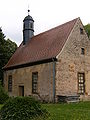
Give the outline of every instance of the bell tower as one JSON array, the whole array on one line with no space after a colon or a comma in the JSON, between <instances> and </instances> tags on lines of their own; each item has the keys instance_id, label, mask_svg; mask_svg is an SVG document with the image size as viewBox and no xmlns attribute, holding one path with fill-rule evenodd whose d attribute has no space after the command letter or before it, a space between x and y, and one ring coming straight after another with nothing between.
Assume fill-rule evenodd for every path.
<instances>
[{"instance_id":1,"label":"bell tower","mask_svg":"<svg viewBox=\"0 0 90 120\"><path fill-rule=\"evenodd\" d=\"M29 15L30 10L28 10L28 16L25 17L23 21L23 44L26 44L27 41L31 39L34 35L34 22L33 18Z\"/></svg>"}]
</instances>

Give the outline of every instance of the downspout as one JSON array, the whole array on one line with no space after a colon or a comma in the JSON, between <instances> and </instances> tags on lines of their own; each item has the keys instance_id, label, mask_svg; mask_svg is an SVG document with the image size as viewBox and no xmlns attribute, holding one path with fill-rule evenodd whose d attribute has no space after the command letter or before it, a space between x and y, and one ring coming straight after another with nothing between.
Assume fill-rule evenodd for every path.
<instances>
[{"instance_id":1,"label":"downspout","mask_svg":"<svg viewBox=\"0 0 90 120\"><path fill-rule=\"evenodd\" d=\"M53 103L55 103L55 62L54 58L52 58L53 64Z\"/></svg>"}]
</instances>

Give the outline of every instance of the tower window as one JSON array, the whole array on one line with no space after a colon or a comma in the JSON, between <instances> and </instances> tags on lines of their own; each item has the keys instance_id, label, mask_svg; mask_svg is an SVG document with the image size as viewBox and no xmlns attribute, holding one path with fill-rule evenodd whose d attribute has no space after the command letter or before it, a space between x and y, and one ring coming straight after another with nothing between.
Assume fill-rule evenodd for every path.
<instances>
[{"instance_id":1,"label":"tower window","mask_svg":"<svg viewBox=\"0 0 90 120\"><path fill-rule=\"evenodd\" d=\"M84 55L85 53L85 49L83 48L81 48L81 54Z\"/></svg>"},{"instance_id":2,"label":"tower window","mask_svg":"<svg viewBox=\"0 0 90 120\"><path fill-rule=\"evenodd\" d=\"M8 80L8 92L12 92L12 75L9 75Z\"/></svg>"},{"instance_id":3,"label":"tower window","mask_svg":"<svg viewBox=\"0 0 90 120\"><path fill-rule=\"evenodd\" d=\"M38 72L34 72L33 74L32 72L32 93L37 93L37 88L38 90L37 86L38 88Z\"/></svg>"},{"instance_id":4,"label":"tower window","mask_svg":"<svg viewBox=\"0 0 90 120\"><path fill-rule=\"evenodd\" d=\"M33 28L33 23L32 24L31 22L30 27Z\"/></svg>"},{"instance_id":5,"label":"tower window","mask_svg":"<svg viewBox=\"0 0 90 120\"><path fill-rule=\"evenodd\" d=\"M84 94L85 92L85 74L83 73L78 73L78 88L79 94Z\"/></svg>"},{"instance_id":6,"label":"tower window","mask_svg":"<svg viewBox=\"0 0 90 120\"><path fill-rule=\"evenodd\" d=\"M29 27L32 28L33 28L33 23L29 23Z\"/></svg>"},{"instance_id":7,"label":"tower window","mask_svg":"<svg viewBox=\"0 0 90 120\"><path fill-rule=\"evenodd\" d=\"M80 28L80 34L84 34L84 32L82 28Z\"/></svg>"}]
</instances>

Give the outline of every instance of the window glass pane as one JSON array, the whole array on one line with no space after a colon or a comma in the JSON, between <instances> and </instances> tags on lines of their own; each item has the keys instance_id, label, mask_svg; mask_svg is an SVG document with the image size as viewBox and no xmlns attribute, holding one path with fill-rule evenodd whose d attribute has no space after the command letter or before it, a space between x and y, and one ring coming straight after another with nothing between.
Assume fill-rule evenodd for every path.
<instances>
[{"instance_id":1,"label":"window glass pane","mask_svg":"<svg viewBox=\"0 0 90 120\"><path fill-rule=\"evenodd\" d=\"M83 28L80 28L80 34L84 34Z\"/></svg>"},{"instance_id":2,"label":"window glass pane","mask_svg":"<svg viewBox=\"0 0 90 120\"><path fill-rule=\"evenodd\" d=\"M81 54L84 55L85 53L85 49L83 48L81 48ZM83 75L82 74L82 76L83 76Z\"/></svg>"},{"instance_id":3,"label":"window glass pane","mask_svg":"<svg viewBox=\"0 0 90 120\"><path fill-rule=\"evenodd\" d=\"M85 80L84 75L85 77L84 73L78 73L78 90L80 94L84 94L85 90L85 84L84 86Z\"/></svg>"},{"instance_id":4,"label":"window glass pane","mask_svg":"<svg viewBox=\"0 0 90 120\"><path fill-rule=\"evenodd\" d=\"M12 92L12 77L13 76L9 75L8 80L8 91L11 92Z\"/></svg>"},{"instance_id":5,"label":"window glass pane","mask_svg":"<svg viewBox=\"0 0 90 120\"><path fill-rule=\"evenodd\" d=\"M32 73L32 93L37 93L37 86L38 76L38 72L34 72L36 73Z\"/></svg>"},{"instance_id":6,"label":"window glass pane","mask_svg":"<svg viewBox=\"0 0 90 120\"><path fill-rule=\"evenodd\" d=\"M33 23L29 23L29 28L33 28Z\"/></svg>"}]
</instances>

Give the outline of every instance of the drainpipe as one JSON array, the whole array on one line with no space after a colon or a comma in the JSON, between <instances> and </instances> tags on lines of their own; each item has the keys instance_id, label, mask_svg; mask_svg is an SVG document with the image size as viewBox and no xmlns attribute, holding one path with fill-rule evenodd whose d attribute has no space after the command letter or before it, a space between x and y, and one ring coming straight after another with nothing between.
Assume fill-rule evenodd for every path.
<instances>
[{"instance_id":1,"label":"drainpipe","mask_svg":"<svg viewBox=\"0 0 90 120\"><path fill-rule=\"evenodd\" d=\"M55 62L54 58L52 58L53 64L53 103L55 103Z\"/></svg>"}]
</instances>

